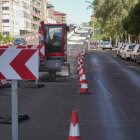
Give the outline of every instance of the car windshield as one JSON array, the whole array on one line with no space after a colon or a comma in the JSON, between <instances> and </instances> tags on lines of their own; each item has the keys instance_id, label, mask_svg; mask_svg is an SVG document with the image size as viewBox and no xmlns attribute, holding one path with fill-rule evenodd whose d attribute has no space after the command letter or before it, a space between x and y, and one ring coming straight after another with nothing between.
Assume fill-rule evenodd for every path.
<instances>
[{"instance_id":1,"label":"car windshield","mask_svg":"<svg viewBox=\"0 0 140 140\"><path fill-rule=\"evenodd\" d=\"M133 49L135 46L136 45L131 45L130 44L129 49Z\"/></svg>"},{"instance_id":2,"label":"car windshield","mask_svg":"<svg viewBox=\"0 0 140 140\"><path fill-rule=\"evenodd\" d=\"M103 44L106 45L110 45L112 43L108 42L104 42Z\"/></svg>"},{"instance_id":3,"label":"car windshield","mask_svg":"<svg viewBox=\"0 0 140 140\"><path fill-rule=\"evenodd\" d=\"M14 42L21 42L25 41L21 38L17 38L17 40L16 38Z\"/></svg>"}]
</instances>

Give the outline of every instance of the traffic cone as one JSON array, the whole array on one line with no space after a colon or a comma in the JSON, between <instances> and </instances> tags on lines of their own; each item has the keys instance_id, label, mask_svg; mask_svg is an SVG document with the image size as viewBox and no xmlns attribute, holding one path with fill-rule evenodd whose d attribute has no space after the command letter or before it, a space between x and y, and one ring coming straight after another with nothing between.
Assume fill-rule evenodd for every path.
<instances>
[{"instance_id":1,"label":"traffic cone","mask_svg":"<svg viewBox=\"0 0 140 140\"><path fill-rule=\"evenodd\" d=\"M84 94L90 94L89 89L88 91L88 86L85 74L84 72L82 75L82 78L81 85L79 93Z\"/></svg>"},{"instance_id":2,"label":"traffic cone","mask_svg":"<svg viewBox=\"0 0 140 140\"><path fill-rule=\"evenodd\" d=\"M82 76L84 72L84 68L83 70L82 66L79 72L79 83L76 85L80 86L82 82Z\"/></svg>"},{"instance_id":3,"label":"traffic cone","mask_svg":"<svg viewBox=\"0 0 140 140\"><path fill-rule=\"evenodd\" d=\"M2 83L0 79L0 88L2 88Z\"/></svg>"},{"instance_id":4,"label":"traffic cone","mask_svg":"<svg viewBox=\"0 0 140 140\"><path fill-rule=\"evenodd\" d=\"M78 68L77 72L81 72L79 71L83 68L84 64L79 61L78 62Z\"/></svg>"},{"instance_id":5,"label":"traffic cone","mask_svg":"<svg viewBox=\"0 0 140 140\"><path fill-rule=\"evenodd\" d=\"M83 83L87 83L85 72L85 70L83 69L81 77L82 77L81 80L82 78L81 85Z\"/></svg>"},{"instance_id":6,"label":"traffic cone","mask_svg":"<svg viewBox=\"0 0 140 140\"><path fill-rule=\"evenodd\" d=\"M69 139L70 140L80 140L80 132L78 118L77 112L78 111L74 110L72 112L71 122L70 126Z\"/></svg>"},{"instance_id":7,"label":"traffic cone","mask_svg":"<svg viewBox=\"0 0 140 140\"><path fill-rule=\"evenodd\" d=\"M83 66L79 63L81 62L78 62L78 70L77 71L79 72L81 67Z\"/></svg>"}]
</instances>

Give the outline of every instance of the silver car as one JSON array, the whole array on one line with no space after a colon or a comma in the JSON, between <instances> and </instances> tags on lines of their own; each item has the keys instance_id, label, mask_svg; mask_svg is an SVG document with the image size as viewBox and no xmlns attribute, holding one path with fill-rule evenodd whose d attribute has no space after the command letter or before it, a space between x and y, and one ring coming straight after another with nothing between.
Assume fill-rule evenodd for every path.
<instances>
[{"instance_id":1,"label":"silver car","mask_svg":"<svg viewBox=\"0 0 140 140\"><path fill-rule=\"evenodd\" d=\"M128 44L124 46L121 52L121 58L126 60L131 58L130 57L131 52L135 46L137 44Z\"/></svg>"},{"instance_id":2,"label":"silver car","mask_svg":"<svg viewBox=\"0 0 140 140\"><path fill-rule=\"evenodd\" d=\"M112 45L110 41L104 41L101 46L104 51L104 49L108 49L112 50Z\"/></svg>"},{"instance_id":3,"label":"silver car","mask_svg":"<svg viewBox=\"0 0 140 140\"><path fill-rule=\"evenodd\" d=\"M140 49L139 47L138 52L136 58L136 63L139 64L140 62Z\"/></svg>"},{"instance_id":4,"label":"silver car","mask_svg":"<svg viewBox=\"0 0 140 140\"><path fill-rule=\"evenodd\" d=\"M116 49L116 55L119 56L120 56L120 49L122 48L123 44L124 43L119 43L117 48Z\"/></svg>"},{"instance_id":5,"label":"silver car","mask_svg":"<svg viewBox=\"0 0 140 140\"><path fill-rule=\"evenodd\" d=\"M133 49L130 54L130 59L134 61L135 63L136 61L136 56L138 55L138 51L140 48L140 44L137 44Z\"/></svg>"}]
</instances>

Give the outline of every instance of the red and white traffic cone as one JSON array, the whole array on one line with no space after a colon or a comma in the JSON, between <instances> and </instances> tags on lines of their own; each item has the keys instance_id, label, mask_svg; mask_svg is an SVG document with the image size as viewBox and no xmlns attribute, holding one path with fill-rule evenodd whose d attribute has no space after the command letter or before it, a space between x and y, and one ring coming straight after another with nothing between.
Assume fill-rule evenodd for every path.
<instances>
[{"instance_id":1,"label":"red and white traffic cone","mask_svg":"<svg viewBox=\"0 0 140 140\"><path fill-rule=\"evenodd\" d=\"M78 62L78 71L77 69L78 73L82 67L83 66L79 63L81 62Z\"/></svg>"},{"instance_id":2,"label":"red and white traffic cone","mask_svg":"<svg viewBox=\"0 0 140 140\"><path fill-rule=\"evenodd\" d=\"M2 88L2 83L0 79L0 88Z\"/></svg>"},{"instance_id":3,"label":"red and white traffic cone","mask_svg":"<svg viewBox=\"0 0 140 140\"><path fill-rule=\"evenodd\" d=\"M79 83L76 85L80 86L82 82L82 75L84 72L84 68L82 66L79 71Z\"/></svg>"},{"instance_id":4,"label":"red and white traffic cone","mask_svg":"<svg viewBox=\"0 0 140 140\"><path fill-rule=\"evenodd\" d=\"M80 132L78 118L77 111L75 110L73 111L72 112L71 120L70 129L69 136L69 140L80 140Z\"/></svg>"},{"instance_id":5,"label":"red and white traffic cone","mask_svg":"<svg viewBox=\"0 0 140 140\"><path fill-rule=\"evenodd\" d=\"M80 72L80 71L83 67L84 66L83 61L84 60L79 60L78 63L78 70L76 71Z\"/></svg>"},{"instance_id":6,"label":"red and white traffic cone","mask_svg":"<svg viewBox=\"0 0 140 140\"><path fill-rule=\"evenodd\" d=\"M83 59L81 57L79 60L80 65L81 64L83 64Z\"/></svg>"},{"instance_id":7,"label":"red and white traffic cone","mask_svg":"<svg viewBox=\"0 0 140 140\"><path fill-rule=\"evenodd\" d=\"M90 94L88 87L88 86L85 73L83 72L82 76L81 87L80 88L80 92L78 93L85 94Z\"/></svg>"}]
</instances>

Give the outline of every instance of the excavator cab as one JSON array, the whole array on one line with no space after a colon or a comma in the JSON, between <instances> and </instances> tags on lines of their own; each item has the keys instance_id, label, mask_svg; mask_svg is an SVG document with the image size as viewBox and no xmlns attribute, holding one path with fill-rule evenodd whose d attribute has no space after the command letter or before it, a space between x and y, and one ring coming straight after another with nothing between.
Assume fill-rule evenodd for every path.
<instances>
[{"instance_id":1,"label":"excavator cab","mask_svg":"<svg viewBox=\"0 0 140 140\"><path fill-rule=\"evenodd\" d=\"M46 31L45 40L46 55L46 59L49 60L61 60L62 62L66 62L67 60L67 28L66 24L46 24L45 27L45 33Z\"/></svg>"},{"instance_id":2,"label":"excavator cab","mask_svg":"<svg viewBox=\"0 0 140 140\"><path fill-rule=\"evenodd\" d=\"M40 28L39 31L42 37L39 37L43 40L41 41L40 42L44 44L45 48L45 58L46 56L45 64L46 70L49 74L50 79L55 79L57 74L62 75L69 76L70 70L70 66L68 62L67 64L67 33L69 30L68 26L65 24L52 24L48 23L46 24L42 23Z\"/></svg>"}]
</instances>

